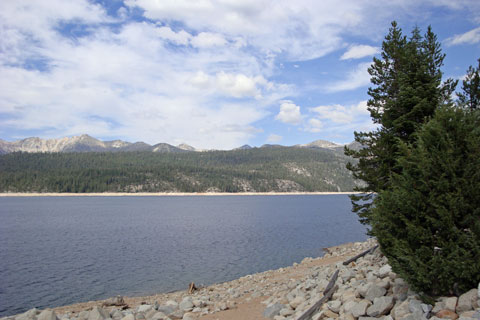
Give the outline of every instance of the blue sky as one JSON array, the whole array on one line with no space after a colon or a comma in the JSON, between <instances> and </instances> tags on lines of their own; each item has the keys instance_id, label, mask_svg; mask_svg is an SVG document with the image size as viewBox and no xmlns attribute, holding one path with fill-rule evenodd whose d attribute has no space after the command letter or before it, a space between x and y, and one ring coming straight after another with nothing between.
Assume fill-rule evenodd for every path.
<instances>
[{"instance_id":1,"label":"blue sky","mask_svg":"<svg viewBox=\"0 0 480 320\"><path fill-rule=\"evenodd\" d=\"M407 35L415 25L424 30L431 24L447 56L443 69L445 77L461 79L469 65L475 65L480 55L480 0L393 0L387 2L352 0L297 1L259 0L110 0L95 1L79 0L2 0L0 4L0 138L9 141L30 137L53 138L87 134L103 140L120 139L132 142L187 144L200 148L230 149L245 144L257 146L267 143L289 145L306 143L319 139L345 144L353 140L353 131L367 131L373 128L366 106L369 77L366 71L374 55L378 55L382 41L392 20L396 20Z\"/></svg>"}]
</instances>

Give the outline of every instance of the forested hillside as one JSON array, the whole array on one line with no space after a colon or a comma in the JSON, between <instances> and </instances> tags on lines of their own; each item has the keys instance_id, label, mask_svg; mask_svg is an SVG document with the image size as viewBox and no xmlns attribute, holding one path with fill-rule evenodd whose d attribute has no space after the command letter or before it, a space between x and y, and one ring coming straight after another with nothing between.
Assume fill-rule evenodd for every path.
<instances>
[{"instance_id":1,"label":"forested hillside","mask_svg":"<svg viewBox=\"0 0 480 320\"><path fill-rule=\"evenodd\" d=\"M223 151L171 153L134 152L112 153L12 153L0 156L0 192L73 192L77 193L90 192L263 192L276 191L280 192L297 191L351 191L355 185L351 173L344 167L349 160L342 152L319 148L315 149L287 147L259 148L241 150Z\"/></svg>"}]
</instances>

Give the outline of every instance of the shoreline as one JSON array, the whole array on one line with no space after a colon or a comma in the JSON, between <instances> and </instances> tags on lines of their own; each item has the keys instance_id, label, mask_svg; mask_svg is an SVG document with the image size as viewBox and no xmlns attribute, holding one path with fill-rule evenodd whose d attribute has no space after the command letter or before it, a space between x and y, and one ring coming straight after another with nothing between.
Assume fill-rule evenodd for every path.
<instances>
[{"instance_id":1,"label":"shoreline","mask_svg":"<svg viewBox=\"0 0 480 320\"><path fill-rule=\"evenodd\" d=\"M194 193L172 192L157 192L153 193L143 192L139 193L117 192L93 193L52 193L54 192L40 193L37 192L33 193L0 193L0 197L86 197L124 197L128 196L141 197L155 197L174 196L178 197L187 196L284 196L307 195L341 195L360 194L361 192L349 191L351 192L249 192L229 193L225 192L203 193Z\"/></svg>"},{"instance_id":2,"label":"shoreline","mask_svg":"<svg viewBox=\"0 0 480 320\"><path fill-rule=\"evenodd\" d=\"M271 300L276 296L277 286L291 286L293 281L296 285L303 283L312 277L312 272L318 272L325 269L329 273L339 263L347 258L351 257L368 248L372 247L376 242L372 237L365 241L357 242L349 242L330 247L324 249L324 255L317 257L306 257L300 262L296 262L291 265L247 275L228 281L214 283L197 289L191 295L186 289L169 292L160 292L148 295L132 296L121 296L129 310L137 312L141 306L168 305L174 300L179 307L181 302L186 296L195 299L205 300L201 311L195 312L191 319L220 320L253 320L266 319L263 314L266 307L265 299ZM113 297L106 299L76 302L67 305L42 308L42 310L51 310L59 316L56 320L90 320L81 316L86 311L90 311L96 308L103 308L109 312L117 309L122 310L120 306L105 306ZM1 320L15 320L31 310L23 313L0 317ZM181 320L183 316L171 318ZM39 309L35 309L37 313L41 313ZM20 320L34 320L21 318ZM205 307L210 310L207 313Z\"/></svg>"}]
</instances>

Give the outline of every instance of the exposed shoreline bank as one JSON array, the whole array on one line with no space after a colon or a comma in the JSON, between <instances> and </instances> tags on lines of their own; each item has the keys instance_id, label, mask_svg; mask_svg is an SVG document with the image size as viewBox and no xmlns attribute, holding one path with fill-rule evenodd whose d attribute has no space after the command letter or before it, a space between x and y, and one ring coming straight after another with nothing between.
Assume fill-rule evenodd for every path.
<instances>
[{"instance_id":1,"label":"exposed shoreline bank","mask_svg":"<svg viewBox=\"0 0 480 320\"><path fill-rule=\"evenodd\" d=\"M192 193L172 192L144 193L111 192L101 193L25 193L0 193L0 197L68 197L89 196L100 197L104 196L113 197L136 196L138 197L147 196L153 196L157 197L166 196L284 196L307 195L343 195L358 194L361 192L356 192L350 191L352 192L252 192L226 193Z\"/></svg>"},{"instance_id":2,"label":"exposed shoreline bank","mask_svg":"<svg viewBox=\"0 0 480 320\"><path fill-rule=\"evenodd\" d=\"M270 319L277 320L320 319L369 320L437 320L444 319L473 320L480 319L480 285L459 296L438 297L432 305L422 302L420 296L409 288L408 284L394 272L376 245L376 240L371 238L364 242L349 243L325 249L326 253L323 257L303 259L301 263L295 263L291 266L245 276L234 280L197 289L192 292L180 291L141 297L116 297L105 300L92 301L43 310L32 309L22 314L1 318L3 320L195 320L253 320Z\"/></svg>"}]
</instances>

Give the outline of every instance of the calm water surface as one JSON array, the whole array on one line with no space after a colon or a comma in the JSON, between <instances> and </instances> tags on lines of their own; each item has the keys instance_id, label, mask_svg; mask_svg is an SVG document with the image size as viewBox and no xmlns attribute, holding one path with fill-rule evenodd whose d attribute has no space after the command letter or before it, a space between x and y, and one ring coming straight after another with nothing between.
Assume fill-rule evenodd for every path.
<instances>
[{"instance_id":1,"label":"calm water surface","mask_svg":"<svg viewBox=\"0 0 480 320\"><path fill-rule=\"evenodd\" d=\"M0 316L15 314L36 307L42 308L106 298L116 295L142 295L188 288L188 283L207 284L231 280L244 275L290 265L308 256L322 256L322 248L348 242L366 240L365 228L359 224L346 195L306 195L302 196L236 196L130 197L0 197Z\"/></svg>"}]
</instances>

